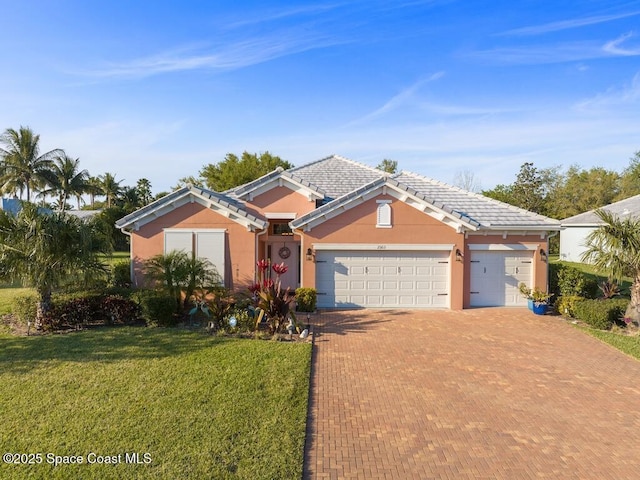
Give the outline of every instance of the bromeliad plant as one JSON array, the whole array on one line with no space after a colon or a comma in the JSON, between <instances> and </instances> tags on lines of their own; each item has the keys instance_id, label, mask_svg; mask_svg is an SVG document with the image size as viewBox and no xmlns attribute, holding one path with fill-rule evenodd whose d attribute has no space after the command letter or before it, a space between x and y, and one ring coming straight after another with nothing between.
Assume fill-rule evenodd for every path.
<instances>
[{"instance_id":1,"label":"bromeliad plant","mask_svg":"<svg viewBox=\"0 0 640 480\"><path fill-rule=\"evenodd\" d=\"M257 328L263 316L266 317L270 332L272 334L280 333L285 327L287 318L291 319L297 330L299 332L294 312L291 307L296 296L291 293L289 287L282 289L281 276L287 272L288 268L284 263L278 264L274 264L270 269L270 261L266 260L261 260L257 263L258 271L258 282L249 287L250 292L253 294L256 302L256 307L262 311L257 317L256 328ZM272 270L276 274L275 281L271 276Z\"/></svg>"}]
</instances>

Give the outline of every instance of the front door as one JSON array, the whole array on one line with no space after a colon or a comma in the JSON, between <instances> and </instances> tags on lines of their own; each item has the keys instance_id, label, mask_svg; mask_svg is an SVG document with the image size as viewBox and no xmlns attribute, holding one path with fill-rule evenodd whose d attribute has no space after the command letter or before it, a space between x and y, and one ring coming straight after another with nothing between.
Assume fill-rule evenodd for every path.
<instances>
[{"instance_id":1,"label":"front door","mask_svg":"<svg viewBox=\"0 0 640 480\"><path fill-rule=\"evenodd\" d=\"M284 263L288 268L287 272L281 275L281 283L283 288L289 287L292 291L299 287L300 258L299 249L300 244L298 242L277 240L268 242L268 253L271 260L271 265ZM272 277L275 279L275 272L271 271Z\"/></svg>"}]
</instances>

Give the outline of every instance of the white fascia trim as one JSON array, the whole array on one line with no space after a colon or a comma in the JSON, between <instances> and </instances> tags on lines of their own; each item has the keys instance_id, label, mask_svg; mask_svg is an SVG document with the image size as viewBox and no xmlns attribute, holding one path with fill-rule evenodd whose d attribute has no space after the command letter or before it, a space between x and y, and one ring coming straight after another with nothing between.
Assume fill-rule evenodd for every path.
<instances>
[{"instance_id":1,"label":"white fascia trim","mask_svg":"<svg viewBox=\"0 0 640 480\"><path fill-rule=\"evenodd\" d=\"M163 231L176 232L192 232L197 233L201 232L210 233L220 233L227 232L227 229L219 228L174 228L168 227L163 229Z\"/></svg>"},{"instance_id":2,"label":"white fascia trim","mask_svg":"<svg viewBox=\"0 0 640 480\"><path fill-rule=\"evenodd\" d=\"M326 250L340 250L377 251L451 251L456 246L453 244L370 244L356 243L352 244L320 243L315 243L311 245L313 249L317 251Z\"/></svg>"},{"instance_id":3,"label":"white fascia trim","mask_svg":"<svg viewBox=\"0 0 640 480\"><path fill-rule=\"evenodd\" d=\"M467 246L470 251L533 251L537 250L540 246L540 244L468 244Z\"/></svg>"},{"instance_id":4,"label":"white fascia trim","mask_svg":"<svg viewBox=\"0 0 640 480\"><path fill-rule=\"evenodd\" d=\"M294 212L279 213L275 212L265 212L264 214L265 218L270 219L281 219L292 220L296 218L296 213Z\"/></svg>"}]
</instances>

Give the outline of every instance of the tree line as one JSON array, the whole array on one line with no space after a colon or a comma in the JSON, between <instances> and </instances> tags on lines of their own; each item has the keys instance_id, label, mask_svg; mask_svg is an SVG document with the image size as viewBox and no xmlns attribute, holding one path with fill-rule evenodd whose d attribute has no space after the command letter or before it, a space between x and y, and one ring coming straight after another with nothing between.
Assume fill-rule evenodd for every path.
<instances>
[{"instance_id":1,"label":"tree line","mask_svg":"<svg viewBox=\"0 0 640 480\"><path fill-rule=\"evenodd\" d=\"M510 184L500 184L489 190L483 190L481 194L524 209L556 219L564 219L588 211L640 194L640 150L630 158L629 163L620 173L601 167L586 169L574 164L564 171L558 166L546 168L537 168L531 161L522 164L514 182Z\"/></svg>"},{"instance_id":2,"label":"tree line","mask_svg":"<svg viewBox=\"0 0 640 480\"><path fill-rule=\"evenodd\" d=\"M80 169L80 160L69 156L63 149L57 148L40 154L40 136L36 134L28 127L21 127L17 130L8 127L0 137L0 193L48 207L59 212L71 209L70 201L75 198L78 209L85 208L93 209L118 206L131 212L153 200L150 181L144 178L138 180L135 186L122 186L123 180L117 180L114 174L108 172L94 177L85 169ZM84 197L89 197L89 204L85 202ZM104 201L97 201L97 197L103 197Z\"/></svg>"}]
</instances>

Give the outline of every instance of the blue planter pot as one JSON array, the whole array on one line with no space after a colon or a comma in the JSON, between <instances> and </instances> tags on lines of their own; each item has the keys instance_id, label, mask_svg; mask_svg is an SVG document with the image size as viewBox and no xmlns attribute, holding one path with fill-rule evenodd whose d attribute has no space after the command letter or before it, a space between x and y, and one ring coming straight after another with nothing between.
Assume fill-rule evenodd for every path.
<instances>
[{"instance_id":1,"label":"blue planter pot","mask_svg":"<svg viewBox=\"0 0 640 480\"><path fill-rule=\"evenodd\" d=\"M548 305L545 303L540 303L536 305L536 303L533 303L533 307L532 310L534 314L539 315L543 315L547 313Z\"/></svg>"},{"instance_id":2,"label":"blue planter pot","mask_svg":"<svg viewBox=\"0 0 640 480\"><path fill-rule=\"evenodd\" d=\"M527 305L529 310L533 311L534 303L532 299L527 299Z\"/></svg>"}]
</instances>

